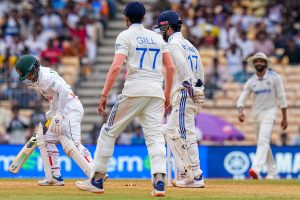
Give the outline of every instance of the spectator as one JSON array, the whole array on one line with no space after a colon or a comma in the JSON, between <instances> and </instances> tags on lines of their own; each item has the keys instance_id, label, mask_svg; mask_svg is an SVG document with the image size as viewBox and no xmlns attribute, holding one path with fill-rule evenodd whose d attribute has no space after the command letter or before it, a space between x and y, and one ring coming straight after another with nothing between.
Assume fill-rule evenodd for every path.
<instances>
[{"instance_id":1,"label":"spectator","mask_svg":"<svg viewBox=\"0 0 300 200\"><path fill-rule=\"evenodd\" d=\"M254 43L254 52L261 52L265 54L267 55L265 56L272 56L274 54L275 50L274 44L273 44L272 40L267 38L267 33L265 31L261 31L257 33L255 42Z\"/></svg>"},{"instance_id":2,"label":"spectator","mask_svg":"<svg viewBox=\"0 0 300 200\"><path fill-rule=\"evenodd\" d=\"M218 57L214 57L213 60L213 65L205 70L206 76L208 76L213 79L213 80L216 84L219 87L217 88L222 88L223 83L227 81L229 79L228 75L227 70L224 66L220 65Z\"/></svg>"},{"instance_id":3,"label":"spectator","mask_svg":"<svg viewBox=\"0 0 300 200\"><path fill-rule=\"evenodd\" d=\"M237 73L241 71L242 69L242 53L241 51L236 44L231 44L230 49L225 52L225 54L227 61L227 68L232 78L236 73Z\"/></svg>"},{"instance_id":4,"label":"spectator","mask_svg":"<svg viewBox=\"0 0 300 200\"><path fill-rule=\"evenodd\" d=\"M13 117L9 123L8 128L7 126L7 131L10 136L10 140L9 143L12 144L24 144L26 141L26 136L25 132L28 127L28 125L27 125L20 119L19 115L19 111L18 109L14 109L13 112Z\"/></svg>"},{"instance_id":5,"label":"spectator","mask_svg":"<svg viewBox=\"0 0 300 200\"><path fill-rule=\"evenodd\" d=\"M289 64L292 65L296 65L300 64L300 47L298 46L297 45L294 39L290 39L290 41L289 39L285 48L285 51L282 57L287 56L289 60Z\"/></svg>"},{"instance_id":6,"label":"spectator","mask_svg":"<svg viewBox=\"0 0 300 200\"><path fill-rule=\"evenodd\" d=\"M30 109L35 108L36 105L38 105L38 97L36 92L31 88L21 88L20 85L15 89L13 91L13 106L14 106L19 109Z\"/></svg>"},{"instance_id":7,"label":"spectator","mask_svg":"<svg viewBox=\"0 0 300 200\"><path fill-rule=\"evenodd\" d=\"M237 41L237 45L241 50L242 52L242 56L243 60L247 60L248 57L254 53L254 45L252 41L248 39L247 34L247 32L246 31L242 31L240 34L240 37Z\"/></svg>"},{"instance_id":8,"label":"spectator","mask_svg":"<svg viewBox=\"0 0 300 200\"><path fill-rule=\"evenodd\" d=\"M46 47L44 42L43 42L39 36L39 33L37 31L33 31L32 35L29 36L25 41L26 48L27 46L29 50L29 54L30 54L37 57L38 56L39 56L41 51Z\"/></svg>"},{"instance_id":9,"label":"spectator","mask_svg":"<svg viewBox=\"0 0 300 200\"><path fill-rule=\"evenodd\" d=\"M211 75L213 76L206 76L204 85L205 89L205 98L208 99L213 99L215 91L222 89L220 88L215 80L215 79L219 79L219 75L217 74L213 75L215 76Z\"/></svg>"},{"instance_id":10,"label":"spectator","mask_svg":"<svg viewBox=\"0 0 300 200\"><path fill-rule=\"evenodd\" d=\"M62 32L62 20L59 15L58 15L54 12L50 6L49 6L45 8L45 13L41 18L41 23L43 27L45 30L46 31L60 33Z\"/></svg>"},{"instance_id":11,"label":"spectator","mask_svg":"<svg viewBox=\"0 0 300 200\"><path fill-rule=\"evenodd\" d=\"M233 78L234 82L236 82L242 84L246 83L246 81L254 74L250 72L248 72L247 67L247 63L244 59L243 64L243 66L242 71L236 73L236 75L235 73Z\"/></svg>"},{"instance_id":12,"label":"spectator","mask_svg":"<svg viewBox=\"0 0 300 200\"><path fill-rule=\"evenodd\" d=\"M50 39L47 44L47 48L42 51L40 56L42 65L56 68L60 63L61 55L61 51L55 45L54 39Z\"/></svg>"},{"instance_id":13,"label":"spectator","mask_svg":"<svg viewBox=\"0 0 300 200\"><path fill-rule=\"evenodd\" d=\"M131 144L134 145L140 145L145 144L145 138L144 140L143 130L141 125L139 125L135 128L135 132L134 132L132 137L131 140Z\"/></svg>"},{"instance_id":14,"label":"spectator","mask_svg":"<svg viewBox=\"0 0 300 200\"><path fill-rule=\"evenodd\" d=\"M33 108L35 108L33 111L33 112L30 117L30 131L31 129L30 133L34 133L34 131L37 127L39 124L40 123L44 124L47 120L44 113L43 111L42 113L41 106L42 105L38 104Z\"/></svg>"}]
</instances>

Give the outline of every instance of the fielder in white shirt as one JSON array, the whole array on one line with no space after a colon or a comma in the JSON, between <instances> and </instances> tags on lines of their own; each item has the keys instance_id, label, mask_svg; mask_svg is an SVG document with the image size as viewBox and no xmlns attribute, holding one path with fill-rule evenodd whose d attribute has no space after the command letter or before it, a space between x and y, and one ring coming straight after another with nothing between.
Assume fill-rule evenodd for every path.
<instances>
[{"instance_id":1,"label":"fielder in white shirt","mask_svg":"<svg viewBox=\"0 0 300 200\"><path fill-rule=\"evenodd\" d=\"M79 181L75 184L79 189L89 191L95 193L104 193L103 179L107 171L109 159L113 154L116 139L125 128L135 117L139 118L142 126L150 160L151 170L151 174L153 178L153 187L152 196L165 196L166 156L165 143L163 135L163 128L162 121L164 113L164 101L166 107L168 107L174 70L174 66L166 44L160 35L152 31L145 29L141 23L145 14L145 9L143 4L138 2L129 2L124 10L125 20L128 29L120 33L116 39L114 59L107 76L100 100L98 110L100 114L104 114L108 94L118 76L124 62L126 61L127 74L122 93L117 102L112 109L107 122L103 125L98 139L95 157L95 165L94 172L89 180L83 181ZM165 94L163 88L162 64L164 64L167 70L166 77Z\"/></svg>"},{"instance_id":2,"label":"fielder in white shirt","mask_svg":"<svg viewBox=\"0 0 300 200\"><path fill-rule=\"evenodd\" d=\"M73 92L70 86L66 83L64 79L57 74L58 73L50 68L40 66L39 61L34 57L30 55L24 55L19 57L16 63L16 71L18 72L20 81L29 86L37 86L40 88L42 95L50 102L50 110L45 114L47 119L51 119L51 123L49 128L44 135L42 125L40 124L36 137L37 141L37 145L40 151L46 177L43 181L38 181L39 186L60 186L64 185L60 170L59 153L55 143L60 142L66 154L71 157L88 177L90 176L93 166L93 160L89 151L81 143L81 121L84 113L82 105L77 96Z\"/></svg>"},{"instance_id":3,"label":"fielder in white shirt","mask_svg":"<svg viewBox=\"0 0 300 200\"><path fill-rule=\"evenodd\" d=\"M287 108L286 93L285 95L284 85L281 76L275 72L268 69L271 63L264 53L259 52L247 60L248 64L256 69L256 73L247 81L237 103L239 114L238 118L241 123L245 120L243 109L245 106L246 101L250 94L253 94L252 116L253 118L257 139L257 147L256 152L251 169L249 170L249 174L253 179L261 179L260 173L264 165L266 165L268 173L266 177L268 179L274 179L278 177L275 161L271 150L270 143L272 131L275 122L278 103L281 109L282 113L281 129L284 130L288 127L286 112Z\"/></svg>"},{"instance_id":4,"label":"fielder in white shirt","mask_svg":"<svg viewBox=\"0 0 300 200\"><path fill-rule=\"evenodd\" d=\"M198 147L196 139L195 119L195 115L199 113L202 107L204 100L203 86L204 76L204 72L200 56L198 51L188 40L184 39L180 31L182 22L178 14L172 10L168 10L161 13L158 19L158 25L165 40L168 41L170 54L175 65L175 74L172 89L171 102L172 106L172 110L164 130L166 141L172 152L177 168L177 177L173 184L178 187L193 187L204 188L204 182L200 165Z\"/></svg>"}]
</instances>

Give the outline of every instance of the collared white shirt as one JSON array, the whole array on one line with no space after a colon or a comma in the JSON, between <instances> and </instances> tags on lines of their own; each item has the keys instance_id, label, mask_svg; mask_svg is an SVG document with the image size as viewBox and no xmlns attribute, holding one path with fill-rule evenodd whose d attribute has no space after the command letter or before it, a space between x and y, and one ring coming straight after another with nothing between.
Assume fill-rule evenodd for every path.
<instances>
[{"instance_id":1,"label":"collared white shirt","mask_svg":"<svg viewBox=\"0 0 300 200\"><path fill-rule=\"evenodd\" d=\"M185 81L189 81L194 86L199 78L204 82L204 72L203 67L199 53L197 49L187 40L182 36L181 32L176 32L170 36L168 40L170 54L173 60L175 67L175 71L172 90L172 94L179 90L183 88L182 83Z\"/></svg>"},{"instance_id":2,"label":"collared white shirt","mask_svg":"<svg viewBox=\"0 0 300 200\"><path fill-rule=\"evenodd\" d=\"M259 119L261 115L265 113L269 113L275 116L268 116L275 120L276 116L277 104L278 99L283 99L279 103L281 108L287 107L286 95L282 79L280 75L273 71L267 70L264 76L260 78L255 74L247 81L241 94L238 100L237 107L244 107L247 99L250 94L253 94L253 103L252 107L253 117Z\"/></svg>"}]
</instances>

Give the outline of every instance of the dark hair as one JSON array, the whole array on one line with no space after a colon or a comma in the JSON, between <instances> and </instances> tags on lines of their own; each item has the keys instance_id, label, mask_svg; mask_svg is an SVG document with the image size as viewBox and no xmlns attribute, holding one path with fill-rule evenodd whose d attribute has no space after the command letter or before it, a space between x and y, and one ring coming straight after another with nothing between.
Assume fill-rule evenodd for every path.
<instances>
[{"instance_id":1,"label":"dark hair","mask_svg":"<svg viewBox=\"0 0 300 200\"><path fill-rule=\"evenodd\" d=\"M139 18L128 17L130 22L133 23L142 23L143 17Z\"/></svg>"},{"instance_id":2,"label":"dark hair","mask_svg":"<svg viewBox=\"0 0 300 200\"><path fill-rule=\"evenodd\" d=\"M175 24L177 25L173 25L169 26L173 29L174 32L180 32L181 30L181 24Z\"/></svg>"}]
</instances>

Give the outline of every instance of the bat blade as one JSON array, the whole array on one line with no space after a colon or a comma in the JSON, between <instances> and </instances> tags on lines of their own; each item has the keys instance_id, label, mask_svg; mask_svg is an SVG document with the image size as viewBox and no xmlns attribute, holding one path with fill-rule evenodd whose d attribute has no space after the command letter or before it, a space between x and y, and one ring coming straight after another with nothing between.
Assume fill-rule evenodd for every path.
<instances>
[{"instance_id":1,"label":"bat blade","mask_svg":"<svg viewBox=\"0 0 300 200\"><path fill-rule=\"evenodd\" d=\"M13 161L8 170L10 172L16 174L19 172L22 166L26 161L34 150L37 144L37 142L35 136L32 136L31 138L24 146Z\"/></svg>"}]
</instances>

